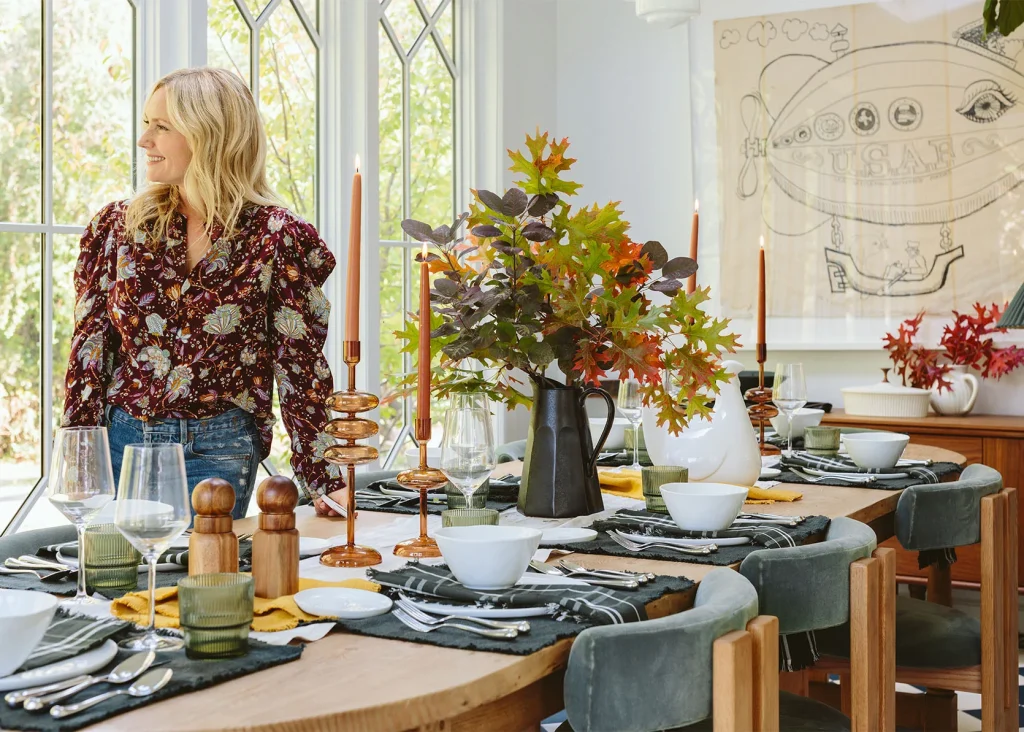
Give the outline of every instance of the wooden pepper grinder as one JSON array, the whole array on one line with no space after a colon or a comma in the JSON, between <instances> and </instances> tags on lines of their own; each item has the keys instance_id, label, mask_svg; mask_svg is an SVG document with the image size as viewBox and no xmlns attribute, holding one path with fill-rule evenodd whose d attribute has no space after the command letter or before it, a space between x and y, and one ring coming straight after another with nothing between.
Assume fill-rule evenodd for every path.
<instances>
[{"instance_id":1,"label":"wooden pepper grinder","mask_svg":"<svg viewBox=\"0 0 1024 732\"><path fill-rule=\"evenodd\" d=\"M195 515L193 529L189 542L189 558L188 565L189 575L216 573L237 573L239 566L238 538L233 531L233 520L231 514L235 504L235 492L231 484L225 480L211 477L198 483L192 493L191 500Z\"/></svg>"},{"instance_id":2,"label":"wooden pepper grinder","mask_svg":"<svg viewBox=\"0 0 1024 732\"><path fill-rule=\"evenodd\" d=\"M271 476L262 482L257 491L257 502L261 512L259 516L259 527L253 538L253 574L255 585L255 595L262 598L273 598L295 594L298 590L299 548L299 534L295 527L295 511L300 493L293 481L283 476Z\"/></svg>"}]
</instances>

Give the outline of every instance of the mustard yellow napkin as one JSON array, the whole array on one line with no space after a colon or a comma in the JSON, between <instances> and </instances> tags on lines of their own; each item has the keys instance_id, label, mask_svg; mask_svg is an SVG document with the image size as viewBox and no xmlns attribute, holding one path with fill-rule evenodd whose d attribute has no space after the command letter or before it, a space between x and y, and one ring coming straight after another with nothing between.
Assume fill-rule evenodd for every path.
<instances>
[{"instance_id":1,"label":"mustard yellow napkin","mask_svg":"<svg viewBox=\"0 0 1024 732\"><path fill-rule=\"evenodd\" d=\"M617 495L643 500L641 472L627 469L611 470L598 470L599 480L602 491ZM754 486L748 488L747 504L770 504L777 501L786 502L796 501L802 498L802 494L796 491L779 488L765 489Z\"/></svg>"},{"instance_id":2,"label":"mustard yellow napkin","mask_svg":"<svg viewBox=\"0 0 1024 732\"><path fill-rule=\"evenodd\" d=\"M294 628L301 622L319 621L321 617L308 614L302 611L295 602L293 594L273 599L254 598L254 617L251 627L252 631L267 632L287 630ZM140 625L148 625L149 592L143 591L130 593L112 602L111 611L114 616ZM178 590L176 586L156 588L156 627L161 628L179 628L179 615ZM368 580L351 579L340 582L329 582L299 578L299 590L323 587L344 587L378 592L381 586Z\"/></svg>"}]
</instances>

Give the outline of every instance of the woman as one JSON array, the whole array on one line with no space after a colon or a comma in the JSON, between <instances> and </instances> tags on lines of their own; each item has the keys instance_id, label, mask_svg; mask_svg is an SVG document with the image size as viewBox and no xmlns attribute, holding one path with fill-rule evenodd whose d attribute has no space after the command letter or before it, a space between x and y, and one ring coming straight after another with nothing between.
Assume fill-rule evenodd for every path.
<instances>
[{"instance_id":1,"label":"woman","mask_svg":"<svg viewBox=\"0 0 1024 732\"><path fill-rule=\"evenodd\" d=\"M332 375L323 354L330 306L321 289L336 261L313 227L277 203L265 177L266 139L251 92L236 75L216 68L178 70L158 81L146 103L139 146L145 150L148 185L129 200L109 204L96 215L83 237L75 275L77 300L64 415L64 426L107 424L116 481L126 443L177 442L183 444L190 491L205 477L228 479L236 490L235 518L245 516L260 461L270 453L274 417L271 410L272 379L276 379L283 418L292 442L292 464L300 487L322 515L335 515L321 497L344 487L339 468L322 461L323 449L332 442L320 432L327 419L325 400L332 390Z\"/></svg>"}]
</instances>

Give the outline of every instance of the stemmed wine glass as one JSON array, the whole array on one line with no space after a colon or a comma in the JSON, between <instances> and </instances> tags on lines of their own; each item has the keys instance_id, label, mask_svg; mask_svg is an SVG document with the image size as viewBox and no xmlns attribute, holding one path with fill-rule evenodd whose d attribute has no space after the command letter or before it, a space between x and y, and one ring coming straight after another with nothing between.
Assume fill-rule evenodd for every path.
<instances>
[{"instance_id":1,"label":"stemmed wine glass","mask_svg":"<svg viewBox=\"0 0 1024 732\"><path fill-rule=\"evenodd\" d=\"M629 468L638 471L642 469L638 457L639 451L639 427L642 420L642 401L639 382L635 379L627 379L620 382L618 390L617 405L620 412L631 424L633 431L633 463Z\"/></svg>"},{"instance_id":2,"label":"stemmed wine glass","mask_svg":"<svg viewBox=\"0 0 1024 732\"><path fill-rule=\"evenodd\" d=\"M127 639L119 644L123 648L136 651L162 651L175 650L184 646L181 639L158 635L155 629L155 591L157 559L191 522L191 507L182 448L181 444L138 444L125 447L115 512L115 526L135 548L140 551L148 564L149 610L149 627L145 634Z\"/></svg>"},{"instance_id":3,"label":"stemmed wine glass","mask_svg":"<svg viewBox=\"0 0 1024 732\"><path fill-rule=\"evenodd\" d=\"M48 499L61 513L75 524L77 530L79 567L76 596L68 603L80 606L97 604L101 601L88 597L85 581L85 569L86 563L84 534L86 525L114 496L114 484L107 432L106 427L62 427L55 437L47 495Z\"/></svg>"},{"instance_id":4,"label":"stemmed wine glass","mask_svg":"<svg viewBox=\"0 0 1024 732\"><path fill-rule=\"evenodd\" d=\"M496 467L496 456L491 424L491 417L485 397L481 394L457 394L452 397L451 406L446 414L440 468L448 478L466 497L466 505L472 505L472 495L484 482Z\"/></svg>"},{"instance_id":5,"label":"stemmed wine glass","mask_svg":"<svg viewBox=\"0 0 1024 732\"><path fill-rule=\"evenodd\" d=\"M791 456L793 452L793 416L795 411L805 405L807 401L806 385L802 363L790 364L779 363L776 367L772 390L773 403L785 414L788 424L787 456Z\"/></svg>"}]
</instances>

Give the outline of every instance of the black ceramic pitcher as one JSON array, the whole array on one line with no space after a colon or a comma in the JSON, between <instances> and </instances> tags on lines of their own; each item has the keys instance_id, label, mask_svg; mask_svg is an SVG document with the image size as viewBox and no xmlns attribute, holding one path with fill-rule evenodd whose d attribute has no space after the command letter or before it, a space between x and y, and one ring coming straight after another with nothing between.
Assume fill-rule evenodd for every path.
<instances>
[{"instance_id":1,"label":"black ceramic pitcher","mask_svg":"<svg viewBox=\"0 0 1024 732\"><path fill-rule=\"evenodd\" d=\"M601 388L546 388L534 384L534 398L518 501L518 510L528 516L564 518L590 514L604 509L596 467L597 457L611 430L615 414L615 405L610 395ZM597 445L592 445L588 420L584 404L587 397L592 394L602 396L608 408L607 421Z\"/></svg>"}]
</instances>

